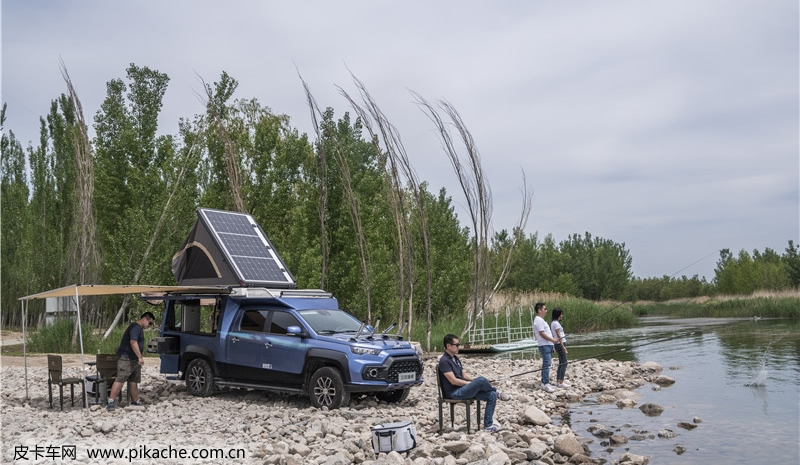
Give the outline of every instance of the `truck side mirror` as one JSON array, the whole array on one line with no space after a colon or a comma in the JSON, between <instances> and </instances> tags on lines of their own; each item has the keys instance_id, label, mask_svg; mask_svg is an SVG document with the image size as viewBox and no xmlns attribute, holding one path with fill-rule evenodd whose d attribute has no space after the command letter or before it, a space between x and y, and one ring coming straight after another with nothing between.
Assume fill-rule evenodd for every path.
<instances>
[{"instance_id":1,"label":"truck side mirror","mask_svg":"<svg viewBox=\"0 0 800 465\"><path fill-rule=\"evenodd\" d=\"M287 335L297 336L301 337L305 337L305 334L299 326L291 326L287 327Z\"/></svg>"}]
</instances>

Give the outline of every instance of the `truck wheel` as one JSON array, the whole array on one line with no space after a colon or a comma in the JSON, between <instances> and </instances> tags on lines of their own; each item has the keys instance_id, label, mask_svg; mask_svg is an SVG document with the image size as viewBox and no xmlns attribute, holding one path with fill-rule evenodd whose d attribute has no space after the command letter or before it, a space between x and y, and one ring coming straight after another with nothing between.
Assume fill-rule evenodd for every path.
<instances>
[{"instance_id":1,"label":"truck wheel","mask_svg":"<svg viewBox=\"0 0 800 465\"><path fill-rule=\"evenodd\" d=\"M340 372L334 368L330 367L322 367L313 374L310 379L309 395L312 405L317 408L327 407L330 409L335 409L349 404L350 394L344 389L344 385Z\"/></svg>"},{"instance_id":2,"label":"truck wheel","mask_svg":"<svg viewBox=\"0 0 800 465\"><path fill-rule=\"evenodd\" d=\"M406 389L389 390L391 391L380 392L376 394L377 399L389 403L397 403L402 401L406 399L410 392L410 388L404 388Z\"/></svg>"},{"instance_id":3,"label":"truck wheel","mask_svg":"<svg viewBox=\"0 0 800 465\"><path fill-rule=\"evenodd\" d=\"M214 385L214 374L212 369L208 362L202 358L196 358L189 363L186 374L186 383L188 392L195 396L205 397L209 396L213 393Z\"/></svg>"}]
</instances>

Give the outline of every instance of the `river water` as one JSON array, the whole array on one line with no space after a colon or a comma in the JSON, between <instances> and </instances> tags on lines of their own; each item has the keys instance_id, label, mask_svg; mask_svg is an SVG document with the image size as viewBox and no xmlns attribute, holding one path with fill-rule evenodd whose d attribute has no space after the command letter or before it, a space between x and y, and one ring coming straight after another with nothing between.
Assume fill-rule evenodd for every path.
<instances>
[{"instance_id":1,"label":"river water","mask_svg":"<svg viewBox=\"0 0 800 465\"><path fill-rule=\"evenodd\" d=\"M569 359L574 360L601 355L597 358L659 363L664 369L663 373L677 381L674 385L655 390L650 383L635 391L641 395L635 408L620 409L614 404L598 404L595 394L572 406L561 421L567 423L584 438L592 439L590 449L592 457L605 458L610 465L627 452L650 456L650 464L800 464L800 321L769 319L746 319L642 317L638 327L587 334L570 334L568 323L564 324L568 339ZM645 437L611 448L606 439L594 438L587 428L598 423L620 435ZM649 402L663 406L665 410L659 417L646 417L637 407ZM537 357L536 351L528 350L499 355L520 358ZM677 427L678 422L692 422L695 417L702 420L693 431ZM657 436L661 430L670 430L678 435L668 439Z\"/></svg>"}]
</instances>

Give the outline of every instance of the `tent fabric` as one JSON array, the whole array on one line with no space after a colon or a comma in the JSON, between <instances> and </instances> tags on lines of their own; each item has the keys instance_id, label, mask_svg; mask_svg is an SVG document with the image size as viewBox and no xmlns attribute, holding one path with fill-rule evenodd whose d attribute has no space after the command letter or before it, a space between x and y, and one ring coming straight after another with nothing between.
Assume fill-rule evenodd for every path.
<instances>
[{"instance_id":1,"label":"tent fabric","mask_svg":"<svg viewBox=\"0 0 800 465\"><path fill-rule=\"evenodd\" d=\"M140 294L154 293L159 294L196 292L200 293L208 291L219 292L229 288L226 286L168 286L146 285L104 285L90 284L88 285L71 285L19 298L24 301L49 298L54 297L75 297L105 295L132 294Z\"/></svg>"},{"instance_id":2,"label":"tent fabric","mask_svg":"<svg viewBox=\"0 0 800 465\"><path fill-rule=\"evenodd\" d=\"M202 221L202 217L198 214L198 218L184 243L178 252L172 258L172 271L175 278L180 285L231 285L238 286L242 284L217 245L206 224Z\"/></svg>"}]
</instances>

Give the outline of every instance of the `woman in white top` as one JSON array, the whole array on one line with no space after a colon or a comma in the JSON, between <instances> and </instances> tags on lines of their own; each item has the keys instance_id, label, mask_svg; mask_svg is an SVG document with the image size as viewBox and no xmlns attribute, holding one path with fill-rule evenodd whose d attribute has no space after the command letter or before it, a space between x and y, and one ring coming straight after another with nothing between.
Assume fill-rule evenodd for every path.
<instances>
[{"instance_id":1,"label":"woman in white top","mask_svg":"<svg viewBox=\"0 0 800 465\"><path fill-rule=\"evenodd\" d=\"M564 381L567 364L567 350L565 345L566 339L563 328L560 322L563 317L563 310L560 308L555 308L552 313L552 319L550 327L553 335L558 341L554 346L555 351L558 353L559 363L557 370L556 382L555 385L560 388L567 388L571 386Z\"/></svg>"}]
</instances>

